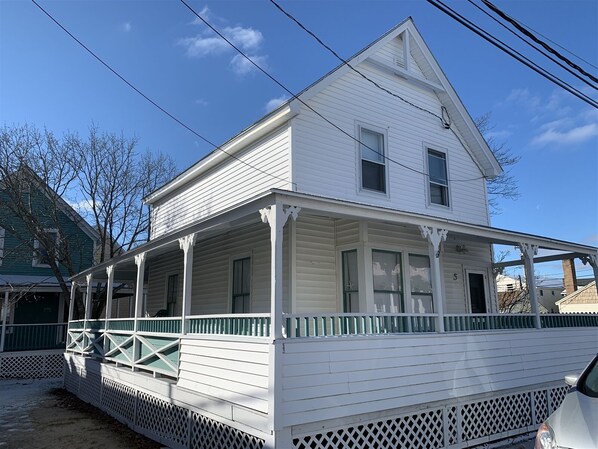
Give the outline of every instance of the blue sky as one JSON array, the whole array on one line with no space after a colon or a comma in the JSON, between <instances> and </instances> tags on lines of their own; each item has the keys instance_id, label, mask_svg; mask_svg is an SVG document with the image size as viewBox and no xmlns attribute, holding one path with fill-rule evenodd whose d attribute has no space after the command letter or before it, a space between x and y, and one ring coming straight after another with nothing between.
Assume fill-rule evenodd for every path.
<instances>
[{"instance_id":1,"label":"blue sky","mask_svg":"<svg viewBox=\"0 0 598 449\"><path fill-rule=\"evenodd\" d=\"M323 1L279 1L344 57L350 56L410 15L473 118L491 111L494 138L506 142L522 160L512 171L519 181L521 198L502 203L502 213L492 218L494 226L598 246L598 111L549 82L479 38L423 0ZM68 29L146 94L214 143L222 143L260 117L286 93L256 70L252 70L229 48L206 30L182 4L176 1L39 1ZM0 123L43 125L55 132L76 131L84 134L93 122L105 131L139 137L141 147L171 153L181 171L213 149L162 114L93 59L29 1L4 1L0 1ZM194 2L190 4L295 93L337 65L337 61L265 0L229 1ZM495 1L498 6L527 25L598 67L598 3L593 0L553 0ZM527 55L533 54L464 0L446 2ZM590 88L536 56L533 57L571 84L592 94ZM547 264L537 267L547 275L558 274L559 264ZM592 271L585 267L578 275L587 276Z\"/></svg>"}]
</instances>

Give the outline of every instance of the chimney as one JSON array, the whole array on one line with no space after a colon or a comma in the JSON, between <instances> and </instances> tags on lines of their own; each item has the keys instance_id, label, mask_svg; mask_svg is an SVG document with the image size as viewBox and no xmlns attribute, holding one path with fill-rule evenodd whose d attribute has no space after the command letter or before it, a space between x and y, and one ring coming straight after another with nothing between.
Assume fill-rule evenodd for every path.
<instances>
[{"instance_id":1,"label":"chimney","mask_svg":"<svg viewBox=\"0 0 598 449\"><path fill-rule=\"evenodd\" d=\"M564 278L563 280L565 291L567 295L572 293L578 289L575 267L574 263L574 259L567 259L562 261L563 272Z\"/></svg>"}]
</instances>

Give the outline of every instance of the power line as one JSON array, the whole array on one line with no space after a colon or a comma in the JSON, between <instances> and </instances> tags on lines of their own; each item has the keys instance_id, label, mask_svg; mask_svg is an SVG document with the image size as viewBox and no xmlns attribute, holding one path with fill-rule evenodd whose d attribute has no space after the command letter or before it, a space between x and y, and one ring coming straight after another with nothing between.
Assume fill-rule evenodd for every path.
<instances>
[{"instance_id":1,"label":"power line","mask_svg":"<svg viewBox=\"0 0 598 449\"><path fill-rule=\"evenodd\" d=\"M533 70L537 73L566 90L583 101L598 109L598 101L594 100L581 92L551 73L540 67L532 61L514 49L471 22L439 0L426 0L431 4L493 45Z\"/></svg>"},{"instance_id":2,"label":"power line","mask_svg":"<svg viewBox=\"0 0 598 449\"><path fill-rule=\"evenodd\" d=\"M505 13L488 0L481 0L485 5L505 20L512 24L516 28L535 42L542 46L548 51L585 76L589 78L594 82L598 82L598 78L587 72L581 67L570 60L557 51L530 32L515 19Z\"/></svg>"},{"instance_id":3,"label":"power line","mask_svg":"<svg viewBox=\"0 0 598 449\"><path fill-rule=\"evenodd\" d=\"M47 11L35 0L31 0L40 10L92 56L121 80L151 104L174 121L203 141L210 145L216 150L220 151L228 156L249 167L261 173L285 182L289 182L287 179L277 176L244 161L238 157L226 151L220 146L215 144L183 122L144 93L121 75L106 62L96 54L74 35ZM295 185L296 183L291 183Z\"/></svg>"},{"instance_id":4,"label":"power line","mask_svg":"<svg viewBox=\"0 0 598 449\"><path fill-rule=\"evenodd\" d=\"M385 159L395 164L413 172L429 178L429 174L418 170L403 164L376 150L367 145L353 135L346 131L316 110L288 88L277 79L248 56L244 52L208 21L197 12L184 0L179 1L188 9L202 22L216 34L240 54L244 58L277 85L290 95L292 99L295 99L331 126L364 147L381 156ZM487 178L484 176L468 179L447 179L448 182L468 182ZM418 108L428 113L430 112L422 108Z\"/></svg>"},{"instance_id":5,"label":"power line","mask_svg":"<svg viewBox=\"0 0 598 449\"><path fill-rule=\"evenodd\" d=\"M511 29L503 23L494 17L478 5L472 0L467 0L470 4L504 28L519 39L531 47L574 76L586 84L594 89L598 89L595 85L589 82L588 80L564 65L562 63L531 43Z\"/></svg>"},{"instance_id":6,"label":"power line","mask_svg":"<svg viewBox=\"0 0 598 449\"><path fill-rule=\"evenodd\" d=\"M285 10L274 0L269 0L275 7L307 33L345 65L377 88L402 101L411 106L427 113L439 119L446 128L448 123L440 116L405 99L399 95L383 87L378 83L367 76L362 72L356 68L338 54L338 53L325 43L316 35L291 14Z\"/></svg>"}]
</instances>

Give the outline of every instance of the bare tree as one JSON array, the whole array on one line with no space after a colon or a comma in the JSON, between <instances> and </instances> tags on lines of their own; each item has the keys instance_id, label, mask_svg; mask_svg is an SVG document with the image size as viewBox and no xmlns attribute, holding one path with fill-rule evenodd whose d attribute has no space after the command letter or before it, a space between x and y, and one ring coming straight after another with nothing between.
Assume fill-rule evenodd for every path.
<instances>
[{"instance_id":1,"label":"bare tree","mask_svg":"<svg viewBox=\"0 0 598 449\"><path fill-rule=\"evenodd\" d=\"M493 215L499 214L501 210L498 204L500 199L506 199L515 200L519 197L519 193L517 181L511 173L512 167L520 160L520 156L514 155L505 142L499 142L489 133L493 128L490 122L491 116L489 112L475 119L475 123L479 130L485 137L488 144L494 155L504 170L502 174L492 179L487 180L488 201L490 209L490 213Z\"/></svg>"},{"instance_id":2,"label":"bare tree","mask_svg":"<svg viewBox=\"0 0 598 449\"><path fill-rule=\"evenodd\" d=\"M170 157L148 151L141 153L136 151L137 139L129 139L121 135L98 132L93 126L87 140L70 133L58 139L52 132L26 126L0 127L0 227L19 241L18 245L4 251L4 258L31 260L32 253L48 265L59 284L65 298L69 297L68 278L84 268L83 258L95 256L95 262L102 262L147 241L149 224L149 209L142 204L142 198L175 175L175 165ZM64 202L67 196L74 202L87 205L77 210L99 233L98 254L92 255L89 249L75 240L68 223L83 219ZM97 318L105 307L106 291L98 284L92 316ZM83 309L79 299L77 309Z\"/></svg>"}]
</instances>

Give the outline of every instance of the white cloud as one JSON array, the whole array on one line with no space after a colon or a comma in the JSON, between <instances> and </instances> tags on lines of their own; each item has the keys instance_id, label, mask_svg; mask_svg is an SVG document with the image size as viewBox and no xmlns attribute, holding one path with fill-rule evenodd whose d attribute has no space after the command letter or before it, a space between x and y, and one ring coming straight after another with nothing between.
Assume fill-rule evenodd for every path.
<instances>
[{"instance_id":1,"label":"white cloud","mask_svg":"<svg viewBox=\"0 0 598 449\"><path fill-rule=\"evenodd\" d=\"M230 64L234 72L239 75L244 75L256 69L255 65L241 55L237 54L231 59ZM256 56L248 55L249 58L262 69L266 69L266 56Z\"/></svg>"},{"instance_id":2,"label":"white cloud","mask_svg":"<svg viewBox=\"0 0 598 449\"><path fill-rule=\"evenodd\" d=\"M121 26L123 31L128 33L129 32L132 30L132 26L131 22L124 22Z\"/></svg>"},{"instance_id":3,"label":"white cloud","mask_svg":"<svg viewBox=\"0 0 598 449\"><path fill-rule=\"evenodd\" d=\"M185 54L191 58L199 58L236 52L225 40L218 36L211 30L204 27L198 35L180 39L177 43L186 49ZM264 40L263 34L258 30L252 27L234 26L227 26L221 29L222 34L233 44L245 53L257 64L262 68L266 67L267 55L260 55L259 51ZM241 76L251 72L255 67L240 54L235 54L230 60L230 66L234 72ZM207 20L222 22L223 20L212 15L208 7L206 5L199 14ZM202 26L203 22L197 17L191 24Z\"/></svg>"},{"instance_id":4,"label":"white cloud","mask_svg":"<svg viewBox=\"0 0 598 449\"><path fill-rule=\"evenodd\" d=\"M195 100L195 104L202 106L207 106L209 102L202 98L199 98Z\"/></svg>"},{"instance_id":5,"label":"white cloud","mask_svg":"<svg viewBox=\"0 0 598 449\"><path fill-rule=\"evenodd\" d=\"M288 96L284 94L280 96L275 98L270 99L266 104L265 107L266 114L272 111L288 100Z\"/></svg>"},{"instance_id":6,"label":"white cloud","mask_svg":"<svg viewBox=\"0 0 598 449\"><path fill-rule=\"evenodd\" d=\"M548 129L541 134L533 138L531 142L532 145L541 146L550 144L563 145L569 145L582 143L598 135L598 125L594 123L584 125L573 128L566 131L559 131L553 128Z\"/></svg>"}]
</instances>

